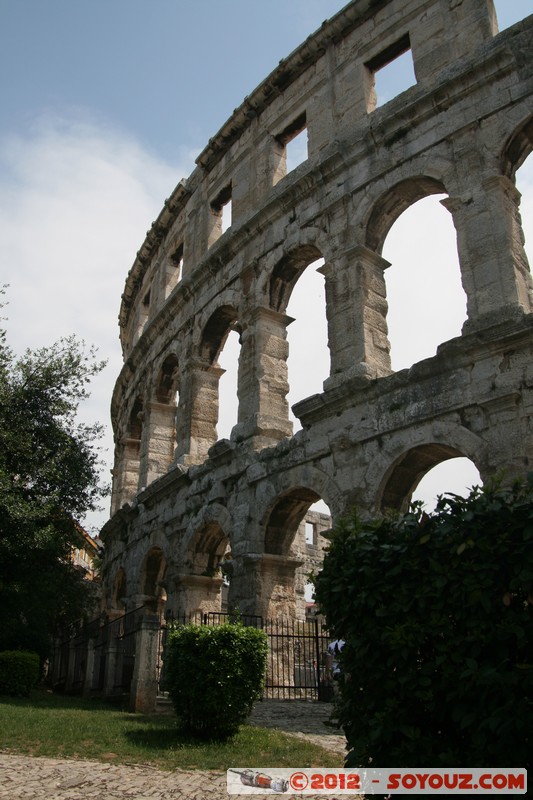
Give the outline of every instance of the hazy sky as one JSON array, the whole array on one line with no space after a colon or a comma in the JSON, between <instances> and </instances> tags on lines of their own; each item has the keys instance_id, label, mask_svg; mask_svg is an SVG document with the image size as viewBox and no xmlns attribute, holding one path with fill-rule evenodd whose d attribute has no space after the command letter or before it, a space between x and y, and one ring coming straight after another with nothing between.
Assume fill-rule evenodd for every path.
<instances>
[{"instance_id":1,"label":"hazy sky","mask_svg":"<svg viewBox=\"0 0 533 800\"><path fill-rule=\"evenodd\" d=\"M0 115L0 283L8 283L8 340L17 352L47 344L73 332L96 346L110 364L93 385L92 397L82 412L85 419L109 422L109 406L113 385L121 366L117 318L125 278L146 233L178 181L192 172L195 157L240 103L270 71L324 21L345 5L339 0L149 0L0 0L0 72L2 79ZM458 284L453 228L449 215L434 197L406 213L389 234L384 255L394 263L387 276L391 309L389 319L395 369L435 352L436 343L459 333L464 316L464 298ZM318 340L311 344L308 322L323 317L323 278L307 270L288 311L298 319L289 329L291 353L291 403L319 390L327 374L325 329L313 324ZM427 323L434 333L423 337L427 353L415 350L421 338L402 314L401 292L410 280L429 279L428 293L441 298L450 290L447 324L443 329L429 303ZM409 261L402 267L401 255L409 238L409 213L416 215L417 229L428 230L427 253L442 255L431 272ZM533 0L503 0L497 3L501 29L533 12ZM526 238L533 215L533 168L528 161L520 175ZM112 463L112 439L109 429L107 440L109 469ZM105 520L105 514L89 519L89 525ZM300 315L302 295L309 310ZM219 434L228 435L225 424L223 420Z\"/></svg>"}]
</instances>

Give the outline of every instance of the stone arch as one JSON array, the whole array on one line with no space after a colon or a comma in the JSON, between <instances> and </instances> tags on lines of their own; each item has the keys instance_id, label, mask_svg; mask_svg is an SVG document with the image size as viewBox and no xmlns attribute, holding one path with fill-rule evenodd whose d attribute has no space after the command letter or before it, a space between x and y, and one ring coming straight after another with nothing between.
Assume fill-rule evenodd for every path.
<instances>
[{"instance_id":1,"label":"stone arch","mask_svg":"<svg viewBox=\"0 0 533 800\"><path fill-rule=\"evenodd\" d=\"M129 416L126 437L134 442L138 442L138 447L140 450L140 443L142 438L143 422L144 417L143 400L141 396L137 396L133 402Z\"/></svg>"},{"instance_id":2,"label":"stone arch","mask_svg":"<svg viewBox=\"0 0 533 800\"><path fill-rule=\"evenodd\" d=\"M308 265L322 257L322 253L315 244L302 244L283 255L273 268L271 275L269 289L269 306L275 311L283 313L286 309L293 289L300 276Z\"/></svg>"},{"instance_id":3,"label":"stone arch","mask_svg":"<svg viewBox=\"0 0 533 800\"><path fill-rule=\"evenodd\" d=\"M114 579L111 600L111 609L114 611L125 611L127 602L128 592L127 576L124 568L120 567L117 571Z\"/></svg>"},{"instance_id":4,"label":"stone arch","mask_svg":"<svg viewBox=\"0 0 533 800\"><path fill-rule=\"evenodd\" d=\"M419 200L430 195L447 193L447 190L441 180L425 175L418 175L401 180L377 198L368 216L365 233L365 245L371 250L381 255L385 239L392 225L405 210Z\"/></svg>"},{"instance_id":5,"label":"stone arch","mask_svg":"<svg viewBox=\"0 0 533 800\"><path fill-rule=\"evenodd\" d=\"M260 523L257 544L258 549L273 553L287 551L293 540L278 533L285 520L294 533L309 507L319 500L325 501L334 518L344 512L341 490L328 473L319 467L305 464L284 471L269 485L268 498L259 517Z\"/></svg>"},{"instance_id":6,"label":"stone arch","mask_svg":"<svg viewBox=\"0 0 533 800\"><path fill-rule=\"evenodd\" d=\"M517 128L507 140L503 149L500 161L501 173L510 179L514 180L517 171L523 164L527 158L533 151L533 115L531 115Z\"/></svg>"},{"instance_id":7,"label":"stone arch","mask_svg":"<svg viewBox=\"0 0 533 800\"><path fill-rule=\"evenodd\" d=\"M395 509L406 513L412 495L418 484L429 470L448 459L463 457L470 459L483 475L485 468L487 444L475 434L463 427L450 425L438 438L433 431L428 431L424 441L413 447L396 449L380 481L375 474L375 470L370 471L369 478L378 489L376 493L376 511L381 514L388 509Z\"/></svg>"},{"instance_id":8,"label":"stone arch","mask_svg":"<svg viewBox=\"0 0 533 800\"><path fill-rule=\"evenodd\" d=\"M198 575L204 575L211 578L217 573L220 563L228 548L229 542L229 537L217 520L211 520L206 522L195 533L189 543L186 559L186 564L190 565L191 573Z\"/></svg>"},{"instance_id":9,"label":"stone arch","mask_svg":"<svg viewBox=\"0 0 533 800\"><path fill-rule=\"evenodd\" d=\"M238 330L238 314L235 308L230 305L223 305L216 309L209 318L203 329L199 347L199 354L200 358L211 365L216 365L217 358L223 347L229 333L233 329Z\"/></svg>"},{"instance_id":10,"label":"stone arch","mask_svg":"<svg viewBox=\"0 0 533 800\"><path fill-rule=\"evenodd\" d=\"M321 498L315 491L303 486L297 486L279 496L270 511L265 530L264 549L265 553L277 555L285 555L289 552L292 542L300 524L310 506Z\"/></svg>"},{"instance_id":11,"label":"stone arch","mask_svg":"<svg viewBox=\"0 0 533 800\"><path fill-rule=\"evenodd\" d=\"M465 455L455 448L448 445L435 443L422 445L409 449L397 460L390 470L381 494L381 511L392 509L403 512L407 511L412 494L414 490L424 475L436 465L446 460Z\"/></svg>"},{"instance_id":12,"label":"stone arch","mask_svg":"<svg viewBox=\"0 0 533 800\"><path fill-rule=\"evenodd\" d=\"M155 611L163 612L167 597L166 590L164 586L164 580L167 568L167 562L163 550L158 546L152 546L145 555L140 572L139 579L139 586L144 605Z\"/></svg>"},{"instance_id":13,"label":"stone arch","mask_svg":"<svg viewBox=\"0 0 533 800\"><path fill-rule=\"evenodd\" d=\"M179 387L179 361L177 356L173 352L165 357L158 374L154 389L154 399L159 403L166 405L175 405L175 396Z\"/></svg>"},{"instance_id":14,"label":"stone arch","mask_svg":"<svg viewBox=\"0 0 533 800\"><path fill-rule=\"evenodd\" d=\"M181 572L177 577L178 598L177 602L180 613L188 614L198 612L206 613L223 611L226 599L226 587L219 568L224 556L228 554L230 543L231 518L226 508L216 504L206 508L190 523L183 547L182 563L186 571Z\"/></svg>"}]
</instances>

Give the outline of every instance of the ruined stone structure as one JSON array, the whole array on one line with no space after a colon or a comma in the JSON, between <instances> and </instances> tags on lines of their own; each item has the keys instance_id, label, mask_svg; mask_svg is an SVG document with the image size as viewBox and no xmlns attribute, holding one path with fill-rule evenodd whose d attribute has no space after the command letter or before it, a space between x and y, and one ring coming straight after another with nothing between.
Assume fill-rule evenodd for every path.
<instances>
[{"instance_id":1,"label":"ruined stone structure","mask_svg":"<svg viewBox=\"0 0 533 800\"><path fill-rule=\"evenodd\" d=\"M104 526L106 607L111 616L141 605L178 612L220 609L223 579L218 567L225 557L231 577L228 602L246 614L303 616L302 573L307 555L302 526L309 508L321 498L336 519L355 505L370 515L405 507L423 474L443 460L463 455L473 460L484 480L504 467L510 477L528 471L533 453L532 282L524 249L515 174L533 148L533 16L499 34L492 0L354 0L281 62L233 114L200 154L193 174L178 184L147 235L127 278L119 319L124 362L113 396L112 413L116 444L111 520ZM396 374L391 372L383 243L393 223L412 203L431 194L446 194L443 204L453 219L468 316L461 336L441 345L436 355ZM287 303L306 266L323 257L331 370L321 393L298 402L294 411L304 427L293 436L287 405ZM219 354L231 330L239 331L238 420L229 440L217 438ZM381 107L375 107L374 75L381 67L410 49L417 83ZM308 137L308 158L290 173L286 168L286 145L304 128ZM222 233L222 209L231 201L231 227ZM328 517L312 517L319 530L329 526Z\"/></svg>"}]
</instances>

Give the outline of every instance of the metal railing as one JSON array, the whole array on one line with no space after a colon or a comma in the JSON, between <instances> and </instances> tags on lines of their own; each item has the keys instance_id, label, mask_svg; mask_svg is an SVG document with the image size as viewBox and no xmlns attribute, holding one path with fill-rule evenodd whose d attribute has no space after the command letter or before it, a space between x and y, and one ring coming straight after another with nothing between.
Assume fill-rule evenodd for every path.
<instances>
[{"instance_id":1,"label":"metal railing","mask_svg":"<svg viewBox=\"0 0 533 800\"><path fill-rule=\"evenodd\" d=\"M164 671L164 661L168 634L173 626L187 624L216 625L231 621L238 621L242 624L260 628L266 632L268 639L268 649L267 666L264 693L264 698L285 699L329 700L332 696L332 689L326 664L327 648L330 638L325 627L319 620L301 621L290 619L266 620L259 616L251 615L234 615L223 612L209 612L178 616L168 615L160 631L157 678L159 695L165 694Z\"/></svg>"}]
</instances>

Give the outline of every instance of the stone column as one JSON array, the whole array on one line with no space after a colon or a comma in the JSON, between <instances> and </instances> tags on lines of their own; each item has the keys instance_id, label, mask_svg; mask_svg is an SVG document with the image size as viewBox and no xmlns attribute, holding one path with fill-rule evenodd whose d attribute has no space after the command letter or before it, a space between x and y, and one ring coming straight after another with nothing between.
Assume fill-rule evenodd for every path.
<instances>
[{"instance_id":1,"label":"stone column","mask_svg":"<svg viewBox=\"0 0 533 800\"><path fill-rule=\"evenodd\" d=\"M343 257L326 264L317 271L325 275L326 305L328 324L328 340L331 356L331 374L324 384L325 389L332 388L350 377L374 378L389 374L391 370L387 323L386 319L387 307L384 271L391 264L373 251L361 245L357 245L346 251Z\"/></svg>"},{"instance_id":2,"label":"stone column","mask_svg":"<svg viewBox=\"0 0 533 800\"><path fill-rule=\"evenodd\" d=\"M463 197L448 198L440 202L452 213L456 230L463 285L467 296L468 319L465 325L465 333L492 324L506 318L514 318L532 310L532 283L525 251L519 211L520 194L511 180L504 176L498 175L485 180L482 186L483 191Z\"/></svg>"},{"instance_id":3,"label":"stone column","mask_svg":"<svg viewBox=\"0 0 533 800\"><path fill-rule=\"evenodd\" d=\"M178 616L198 613L221 612L221 594L223 582L222 578L218 576L183 574L177 574L175 582L177 593L177 602Z\"/></svg>"},{"instance_id":4,"label":"stone column","mask_svg":"<svg viewBox=\"0 0 533 800\"><path fill-rule=\"evenodd\" d=\"M237 608L244 614L261 616L265 619L274 619L280 617L304 618L305 607L302 603L298 604L295 590L296 578L296 571L304 562L300 559L288 556L265 553L239 556L233 559L233 572L229 588L228 609Z\"/></svg>"},{"instance_id":5,"label":"stone column","mask_svg":"<svg viewBox=\"0 0 533 800\"><path fill-rule=\"evenodd\" d=\"M172 462L176 443L176 406L172 404L161 403L153 401L149 404L147 423L145 427L148 436L147 445L146 485L148 485L159 477L166 474Z\"/></svg>"},{"instance_id":6,"label":"stone column","mask_svg":"<svg viewBox=\"0 0 533 800\"><path fill-rule=\"evenodd\" d=\"M209 449L217 440L218 406L219 408L218 391L219 381L224 372L221 368L198 359L189 361L185 368L180 384L183 388L180 392L176 429L177 445L174 458L175 463L187 464L200 464L207 458Z\"/></svg>"},{"instance_id":7,"label":"stone column","mask_svg":"<svg viewBox=\"0 0 533 800\"><path fill-rule=\"evenodd\" d=\"M292 424L288 418L288 403L286 397L289 389L287 367L288 348L286 328L294 319L271 309L260 307L254 309L249 318L242 321L243 328L238 380L238 391L239 407L238 422L232 433L232 439L245 439L252 438L258 449L278 443L281 439L292 436Z\"/></svg>"},{"instance_id":8,"label":"stone column","mask_svg":"<svg viewBox=\"0 0 533 800\"><path fill-rule=\"evenodd\" d=\"M130 696L130 705L134 711L145 713L152 713L155 709L157 698L157 671L160 627L160 619L158 614L144 614L141 618L140 626L136 633L135 654L135 663Z\"/></svg>"},{"instance_id":9,"label":"stone column","mask_svg":"<svg viewBox=\"0 0 533 800\"><path fill-rule=\"evenodd\" d=\"M114 478L112 512L113 514L118 510L127 502L131 502L138 492L139 481L141 440L125 436L120 439L117 448L118 456L115 460L116 465L113 471Z\"/></svg>"}]
</instances>

